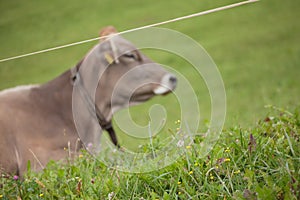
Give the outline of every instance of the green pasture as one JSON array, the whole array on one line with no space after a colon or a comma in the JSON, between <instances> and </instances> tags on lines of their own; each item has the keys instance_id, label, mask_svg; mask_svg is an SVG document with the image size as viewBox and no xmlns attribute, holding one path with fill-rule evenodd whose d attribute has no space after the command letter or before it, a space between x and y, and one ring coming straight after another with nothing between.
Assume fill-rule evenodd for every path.
<instances>
[{"instance_id":1,"label":"green pasture","mask_svg":"<svg viewBox=\"0 0 300 200\"><path fill-rule=\"evenodd\" d=\"M60 166L52 162L43 174L35 175L30 173L24 184L0 179L0 199L4 197L21 196L34 199L48 198L42 195L48 194L49 199L56 199L62 196L69 196L65 199L94 199L98 196L105 198L114 191L113 199L140 199L144 197L148 199L243 199L254 199L258 197L262 199L299 198L299 193L291 192L291 188L299 188L299 114L292 112L300 106L300 39L299 12L300 2L296 0L262 0L255 3L203 16L176 22L161 27L178 31L190 37L204 47L216 64L222 76L227 96L227 108L225 125L222 139L211 154L214 158L199 161L195 153L163 171L142 175L119 174L115 171L102 166L97 168L88 155L86 161L79 160L76 166ZM234 0L155 1L145 0L98 0L82 1L78 0L66 1L55 0L49 1L29 0L25 1L15 0L0 0L0 59L96 37L103 26L112 25L121 31L238 2ZM56 77L76 64L97 42L92 42L6 62L0 62L0 90L20 85L44 83ZM199 132L206 129L210 119L210 97L204 82L187 61L168 52L148 49L142 51L157 62L177 71L189 80L199 100L201 115ZM147 126L149 119L149 110L153 104L162 104L168 112L167 121L162 133L168 134L178 126L175 121L180 119L180 105L173 94L156 98L146 103L129 109L132 119L141 126ZM266 125L263 120L270 111L265 105L273 105L293 113L281 110L275 114L275 120ZM117 128L122 145L137 146L136 141L124 134ZM248 152L251 145L249 139L252 131L257 141L256 152ZM78 191L78 183L90 186ZM217 162L222 158L229 158L232 162ZM35 176L47 186L43 187L36 181ZM95 185L89 185L92 178L99 182ZM269 149L264 143L272 144ZM82 173L86 174L86 178L80 177ZM63 180L63 184L53 185ZM287 137L292 131L296 134ZM216 171L216 166L222 168ZM268 160L271 156L274 160Z\"/></svg>"},{"instance_id":2,"label":"green pasture","mask_svg":"<svg viewBox=\"0 0 300 200\"><path fill-rule=\"evenodd\" d=\"M297 22L299 18L298 1L293 0L285 2L274 0L270 1L266 0L232 9L166 25L162 27L179 31L191 37L204 47L215 62L221 73L225 85L227 97L227 111L226 126L234 124L251 125L266 112L264 106L269 104L292 109L299 104L300 87L299 49L299 26ZM2 0L0 4L1 13L0 22L0 52L1 58L17 55L98 36L99 29L107 25L113 25L120 31L177 17L236 2L238 1L211 1L207 0L197 1L162 1L158 2L148 1L91 1L87 2L77 1L68 2L56 1L7 1ZM7 62L0 63L0 90L22 84L43 83L57 76L77 63L95 43L90 43ZM190 67L182 60L173 55L162 52L149 52L149 56L154 60L178 70L192 82L193 86L198 93L200 107L204 114L203 120L208 119L210 110L209 95L203 84L193 82L194 78ZM167 104L172 98L159 98L158 103L162 100ZM148 117L148 109L139 106L146 111L144 119Z\"/></svg>"}]
</instances>

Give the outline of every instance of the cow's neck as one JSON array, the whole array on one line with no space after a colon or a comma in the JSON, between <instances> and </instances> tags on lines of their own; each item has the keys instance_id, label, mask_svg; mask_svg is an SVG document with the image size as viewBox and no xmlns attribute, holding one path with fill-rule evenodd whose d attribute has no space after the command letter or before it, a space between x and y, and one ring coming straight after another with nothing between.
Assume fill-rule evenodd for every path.
<instances>
[{"instance_id":1,"label":"cow's neck","mask_svg":"<svg viewBox=\"0 0 300 200\"><path fill-rule=\"evenodd\" d=\"M93 102L92 97L92 95L96 95L95 94L88 94L90 93L84 82L86 82L85 78L89 81L95 79L94 74L91 76L93 77L87 76L82 76L82 72L81 68L86 67L91 67L86 65L84 60L82 60L75 67L70 70L71 72L71 76L73 81L73 85L78 87L79 90L83 90L88 99L86 99L87 101L91 100L93 105L92 106L94 107L95 102ZM107 121L111 121L112 117L111 110L111 101L110 96L112 95L104 94L106 92L100 88L94 88L97 90L94 92L99 92L104 93L101 95L101 99L96 99L94 100L97 102L96 109L96 111L102 113L98 113L103 120ZM95 72L92 71L91 74ZM97 94L96 98L99 96ZM86 73L86 72L87 71L83 72ZM76 79L80 78L79 79L79 80Z\"/></svg>"},{"instance_id":2,"label":"cow's neck","mask_svg":"<svg viewBox=\"0 0 300 200\"><path fill-rule=\"evenodd\" d=\"M115 132L112 126L111 120L112 118L112 112L110 104L111 100L109 99L110 95L103 95L102 93L102 98L100 99L96 99L97 104L95 106L95 102L93 102L92 98L87 89L84 85L83 83L84 81L82 77L81 78L80 69L81 67L85 67L84 60L82 60L78 65L70 70L73 84L74 85L81 96L87 109L93 112L94 112L94 107L95 109L96 115L98 122L102 129L107 131L111 139L112 143L118 147L120 147L119 146ZM100 92L98 91L105 92L100 88L96 88L96 92ZM88 67L90 66L85 66Z\"/></svg>"}]
</instances>

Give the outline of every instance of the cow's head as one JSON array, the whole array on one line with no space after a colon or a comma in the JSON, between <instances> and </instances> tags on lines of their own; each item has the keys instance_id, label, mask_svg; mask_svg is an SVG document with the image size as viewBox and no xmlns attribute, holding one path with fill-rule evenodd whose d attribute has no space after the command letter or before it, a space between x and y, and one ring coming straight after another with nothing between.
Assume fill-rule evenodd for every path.
<instances>
[{"instance_id":1,"label":"cow's head","mask_svg":"<svg viewBox=\"0 0 300 200\"><path fill-rule=\"evenodd\" d=\"M116 29L110 26L105 28L100 32L100 36L109 36L106 38L101 40L99 44L95 46L87 56L83 62L85 64L103 68L102 69L96 93L96 104L105 115L110 117L115 111L133 104L137 104L145 101L156 95L163 95L169 93L175 89L177 80L175 76L167 71L160 65L152 61L139 51L134 45L116 33Z\"/></svg>"}]
</instances>

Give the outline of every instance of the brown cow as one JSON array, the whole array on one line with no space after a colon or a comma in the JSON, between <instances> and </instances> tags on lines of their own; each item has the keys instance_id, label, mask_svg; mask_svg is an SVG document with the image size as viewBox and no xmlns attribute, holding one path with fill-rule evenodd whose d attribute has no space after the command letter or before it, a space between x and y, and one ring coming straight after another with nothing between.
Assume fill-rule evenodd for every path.
<instances>
[{"instance_id":1,"label":"brown cow","mask_svg":"<svg viewBox=\"0 0 300 200\"><path fill-rule=\"evenodd\" d=\"M82 140L92 142L99 138L102 129L106 129L109 133L114 144L118 145L111 123L113 113L122 108L143 102L156 95L170 93L176 86L176 77L165 70L159 65L153 62L144 55L129 42L116 33L114 27L107 27L101 32L101 36L106 36L110 39L102 40L73 68L47 83L41 85L21 86L0 92L0 171L9 173L22 175L26 169L27 164L29 159L34 170L39 170L50 160L59 160L67 157L66 147L71 149L75 152L84 146L79 140L78 129L86 130L84 135L80 135ZM76 126L74 120L74 108L81 112L85 123L85 127ZM97 77L97 86L94 92L89 90L96 73ZM74 104L74 98L79 101ZM96 116L96 124L93 117Z\"/></svg>"}]
</instances>

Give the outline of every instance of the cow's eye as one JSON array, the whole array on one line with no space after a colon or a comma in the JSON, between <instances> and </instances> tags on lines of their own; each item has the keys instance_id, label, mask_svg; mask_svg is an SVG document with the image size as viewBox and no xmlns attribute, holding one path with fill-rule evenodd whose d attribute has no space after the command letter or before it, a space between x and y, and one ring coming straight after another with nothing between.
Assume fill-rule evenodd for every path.
<instances>
[{"instance_id":1,"label":"cow's eye","mask_svg":"<svg viewBox=\"0 0 300 200\"><path fill-rule=\"evenodd\" d=\"M129 58L135 60L137 60L137 55L133 53L127 53L123 55L124 57Z\"/></svg>"}]
</instances>

